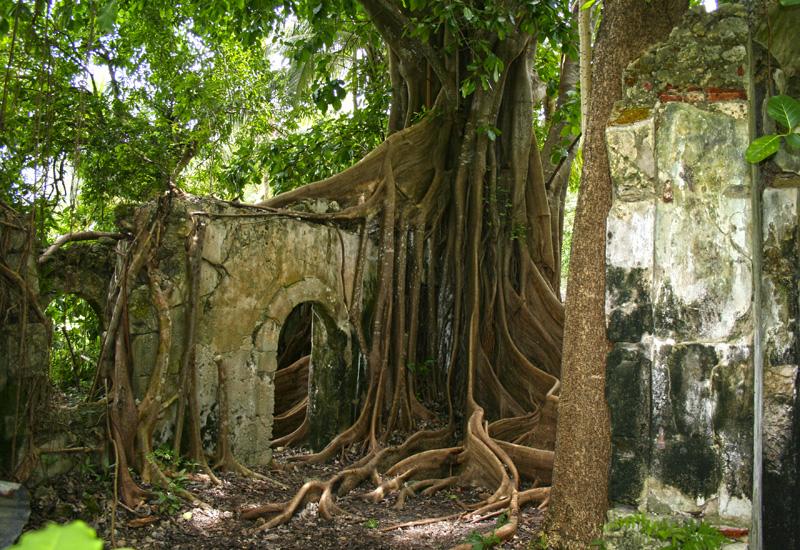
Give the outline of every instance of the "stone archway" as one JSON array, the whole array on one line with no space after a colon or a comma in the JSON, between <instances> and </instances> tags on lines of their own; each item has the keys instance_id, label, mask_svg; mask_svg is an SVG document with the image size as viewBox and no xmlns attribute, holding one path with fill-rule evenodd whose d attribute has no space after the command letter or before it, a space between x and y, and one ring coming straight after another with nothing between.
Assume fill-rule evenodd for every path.
<instances>
[{"instance_id":1,"label":"stone archway","mask_svg":"<svg viewBox=\"0 0 800 550\"><path fill-rule=\"evenodd\" d=\"M309 440L313 448L318 449L324 446L342 427L346 427L352 420L352 401L357 398L357 371L352 367L353 358L357 356L345 305L340 294L315 278L306 278L277 292L268 306L256 340L264 370L273 374L277 371L277 352L282 328L292 311L304 303L311 303L311 355L308 377L308 416ZM273 384L270 400L273 409L275 400Z\"/></svg>"}]
</instances>

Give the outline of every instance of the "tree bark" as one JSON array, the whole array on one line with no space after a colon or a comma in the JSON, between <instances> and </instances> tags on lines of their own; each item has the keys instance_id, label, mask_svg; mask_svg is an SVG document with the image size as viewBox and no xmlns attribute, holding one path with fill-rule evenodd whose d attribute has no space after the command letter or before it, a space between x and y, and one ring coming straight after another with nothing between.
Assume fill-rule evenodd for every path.
<instances>
[{"instance_id":1,"label":"tree bark","mask_svg":"<svg viewBox=\"0 0 800 550\"><path fill-rule=\"evenodd\" d=\"M561 393L559 406L552 500L548 521L548 533L564 547L575 548L588 547L591 541L599 537L607 508L610 449L609 413L605 399L605 370L608 347L605 329L605 237L606 219L611 206L611 183L604 130L615 101L622 97L622 71L650 45L666 37L688 6L687 0L613 0L604 2L601 26L596 44L584 152L584 162L573 236L573 244L567 293Z\"/></svg>"}]
</instances>

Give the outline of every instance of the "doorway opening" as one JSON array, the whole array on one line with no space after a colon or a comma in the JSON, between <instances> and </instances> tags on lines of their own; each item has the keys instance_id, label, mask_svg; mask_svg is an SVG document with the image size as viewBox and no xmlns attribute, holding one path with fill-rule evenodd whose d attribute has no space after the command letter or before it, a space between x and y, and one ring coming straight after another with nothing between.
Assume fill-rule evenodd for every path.
<instances>
[{"instance_id":1,"label":"doorway opening","mask_svg":"<svg viewBox=\"0 0 800 550\"><path fill-rule=\"evenodd\" d=\"M102 328L99 317L88 302L75 294L66 294L57 297L51 301L46 310L46 314L52 321L52 338L48 374L51 383L68 394L82 395L89 390L94 380L97 362L100 352Z\"/></svg>"},{"instance_id":2,"label":"doorway opening","mask_svg":"<svg viewBox=\"0 0 800 550\"><path fill-rule=\"evenodd\" d=\"M275 390L275 400L273 422L273 447L286 446L303 443L306 439L308 432L307 412L308 408L308 382L311 353L312 321L312 302L305 302L296 306L285 320L279 336L277 355L277 369L274 380Z\"/></svg>"}]
</instances>

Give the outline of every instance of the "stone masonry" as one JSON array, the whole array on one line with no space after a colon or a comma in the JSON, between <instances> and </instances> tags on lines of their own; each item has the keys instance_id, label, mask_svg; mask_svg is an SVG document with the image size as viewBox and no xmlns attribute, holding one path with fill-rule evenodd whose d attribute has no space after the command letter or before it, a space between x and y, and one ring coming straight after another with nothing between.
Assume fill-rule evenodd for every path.
<instances>
[{"instance_id":1,"label":"stone masonry","mask_svg":"<svg viewBox=\"0 0 800 550\"><path fill-rule=\"evenodd\" d=\"M319 447L350 421L338 403L343 398L354 399L358 350L349 320L359 242L358 234L337 227L266 214L260 210L231 206L219 201L189 197L174 201L159 251L159 269L166 275L173 336L166 396L176 389L185 336L186 298L188 294L186 240L195 221L206 224L200 272L200 300L196 334L196 369L204 446L212 450L218 427L218 360L228 364L228 397L233 453L247 466L269 463L274 397L273 378L278 365L276 355L281 328L295 306L312 301L312 354L309 381L311 389L311 437ZM139 397L145 392L157 349L158 325L146 283L132 290L129 307L134 365L134 390ZM174 428L174 405L156 436L167 441ZM366 281L374 276L372 258L366 268Z\"/></svg>"},{"instance_id":2,"label":"stone masonry","mask_svg":"<svg viewBox=\"0 0 800 550\"><path fill-rule=\"evenodd\" d=\"M607 332L613 346L608 358L607 395L611 412L613 453L610 494L612 501L656 513L690 513L726 523L750 525L752 485L754 353L765 354L764 441L765 471L774 470L793 494L785 498L764 492L766 522L797 513L797 479L792 450L797 448L797 344L794 332L797 307L797 275L798 179L758 194L759 216L752 211L753 171L743 155L753 136L753 119L761 116L761 104L755 102L759 59L752 53L750 21L744 6L728 4L709 14L693 9L665 42L650 49L624 72L624 99L617 104L606 131L613 186L613 205L607 221ZM764 256L764 280L753 281L754 224L763 217L763 239L755 252ZM756 322L765 327L765 350L753 349ZM753 293L760 292L764 303L761 313L754 311Z\"/></svg>"}]
</instances>

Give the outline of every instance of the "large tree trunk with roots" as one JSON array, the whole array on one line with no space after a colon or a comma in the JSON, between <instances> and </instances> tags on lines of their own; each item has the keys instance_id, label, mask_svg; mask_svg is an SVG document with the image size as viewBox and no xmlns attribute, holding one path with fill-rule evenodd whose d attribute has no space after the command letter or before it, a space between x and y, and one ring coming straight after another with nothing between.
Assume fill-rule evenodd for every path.
<instances>
[{"instance_id":1,"label":"large tree trunk with roots","mask_svg":"<svg viewBox=\"0 0 800 550\"><path fill-rule=\"evenodd\" d=\"M546 502L548 489L536 486L549 481L553 452L533 448L541 408L558 387L564 314L557 292L559 240L538 149L532 130L533 106L530 63L535 41L520 30L505 40L484 37L504 68L498 81L464 99L456 94L457 71L473 62L468 47L448 55L444 36L438 47L416 41L403 32L406 14L384 1L363 2L392 52L393 104L389 130L395 132L376 150L352 168L329 179L280 195L262 206L279 210L309 198L335 199L343 208L328 218L360 221L379 227L379 278L370 327L361 325L357 306L351 317L368 366L368 391L357 421L320 452L303 459L323 462L351 445L364 445L364 457L328 481L308 482L290 502L270 504L245 512L247 517L270 515L264 529L286 522L308 500L320 501L320 513L327 517L338 511L333 494L347 492L367 478L378 482L368 498L378 501L394 490L400 492L400 503L417 491L432 492L456 483L485 486L492 496L474 506L477 514L508 508L510 522L495 533L504 540L515 532L519 506L528 501ZM418 421L431 417L413 390L422 384L441 389L440 402L447 401L448 424L440 429L417 431L398 447L386 446L392 430L413 430ZM425 357L436 358L437 367L426 373L407 368ZM431 111L417 124L409 124L425 106ZM522 477L534 483L522 491Z\"/></svg>"},{"instance_id":2,"label":"large tree trunk with roots","mask_svg":"<svg viewBox=\"0 0 800 550\"><path fill-rule=\"evenodd\" d=\"M549 165L547 181L533 130L533 105L530 64L536 38L523 29L533 15L527 2L506 7L518 16L513 31L501 41L494 33L462 28L458 39L445 33L424 41L408 34L410 12L387 0L365 0L362 4L390 49L393 98L388 139L355 166L330 178L273 198L260 206L266 212L285 213L294 203L311 198L334 200L343 208L329 214L308 214L292 211L292 216L360 224L362 243L355 273L358 284L363 275L368 234L377 235L379 254L378 282L369 322L363 324L361 286L357 284L349 314L361 353L366 357L368 389L356 421L321 451L301 460L325 461L354 446L363 450L362 458L329 480L308 482L290 502L268 504L244 512L245 517L270 516L263 529L288 521L296 510L310 500L318 501L321 515L327 518L339 511L334 496L351 490L367 479L377 484L367 497L377 501L396 490L400 505L415 492L431 493L454 484L482 485L491 496L472 506L476 515L508 510L510 521L494 533L503 540L515 533L521 504L548 501L553 455L542 434L552 434L560 373L564 311L558 293L562 183L554 185L556 169ZM153 422L168 400L154 394L136 406L127 400L124 357L111 374L117 412L112 426L121 459L137 460L132 444L137 432L123 420L137 417L144 425L139 431L140 447L147 451ZM458 92L459 75L491 54L503 69L491 83L463 99ZM181 375L189 392L174 397L191 418L187 419L195 461L206 464L197 436L192 379L193 353L187 348ZM305 402L298 395L278 411L282 445L303 436ZM141 267L160 231L158 215L148 229L142 229L131 247L131 263ZM417 387L448 413L440 428L415 431L419 421L433 417L418 397ZM219 465L252 475L234 460L226 440L231 426L220 425ZM196 270L201 227L189 242L190 275ZM118 292L114 330L125 325L124 288ZM386 443L397 429L410 434L399 447ZM285 369L290 372L306 370L308 359L299 357ZM226 385L227 366L218 361L219 387ZM160 292L157 274L153 270L152 289L157 308ZM434 369L413 369L429 359L435 359ZM157 364L162 364L169 347L160 345ZM149 476L158 481L162 476L151 463ZM164 387L155 380L147 391L157 393ZM479 55L469 41L487 45ZM128 486L122 496L139 497ZM412 123L423 110L428 112L419 122ZM126 349L123 337L117 349Z\"/></svg>"},{"instance_id":3,"label":"large tree trunk with roots","mask_svg":"<svg viewBox=\"0 0 800 550\"><path fill-rule=\"evenodd\" d=\"M604 3L602 21L595 49L584 150L584 161L579 198L573 233L573 244L570 262L570 283L567 290L562 387L559 405L557 438L552 500L548 521L548 530L554 540L566 547L589 547L591 541L599 538L607 507L610 454L610 431L608 410L605 398L605 369L608 346L605 330L605 235L606 219L611 206L611 181L606 148L605 129L614 104L622 95L622 71L649 46L666 37L688 6L687 0L617 0Z\"/></svg>"}]
</instances>

